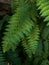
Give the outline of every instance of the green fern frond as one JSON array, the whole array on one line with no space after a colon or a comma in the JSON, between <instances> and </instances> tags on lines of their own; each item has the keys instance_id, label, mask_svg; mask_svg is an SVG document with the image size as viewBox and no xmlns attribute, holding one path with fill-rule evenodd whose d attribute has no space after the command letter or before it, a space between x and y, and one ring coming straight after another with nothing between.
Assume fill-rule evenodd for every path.
<instances>
[{"instance_id":1,"label":"green fern frond","mask_svg":"<svg viewBox=\"0 0 49 65\"><path fill-rule=\"evenodd\" d=\"M39 31L40 33L39 28L37 24L34 28L35 29L31 29L33 30L27 35L28 43L29 44L33 54L35 54L38 44L39 36Z\"/></svg>"},{"instance_id":2,"label":"green fern frond","mask_svg":"<svg viewBox=\"0 0 49 65\"><path fill-rule=\"evenodd\" d=\"M49 25L49 0L37 0L37 4L38 8L40 11L41 16L45 17L44 21L47 21L47 25Z\"/></svg>"},{"instance_id":3,"label":"green fern frond","mask_svg":"<svg viewBox=\"0 0 49 65\"><path fill-rule=\"evenodd\" d=\"M17 8L16 13L13 15L8 23L9 23L7 26L6 31L8 31L4 33L5 35L3 38L3 43L2 41L3 45L3 50L4 52L9 50L10 49L15 49L18 44L18 42L19 42L22 37L23 39L24 35L22 34L26 34L27 35L30 31L32 28L33 25L34 27L34 22L33 24L32 19L31 21L29 17L28 16L28 12L29 6L30 5L26 4L23 6L19 6L21 7Z\"/></svg>"},{"instance_id":4,"label":"green fern frond","mask_svg":"<svg viewBox=\"0 0 49 65\"><path fill-rule=\"evenodd\" d=\"M38 44L39 36L39 30L38 26L35 26L30 33L26 35L28 37L24 38L24 41L23 39L22 44L25 50L29 57L32 57L32 54L35 54Z\"/></svg>"},{"instance_id":5,"label":"green fern frond","mask_svg":"<svg viewBox=\"0 0 49 65\"><path fill-rule=\"evenodd\" d=\"M15 11L18 5L18 1L16 0L10 0L10 4L12 12L13 13L15 13Z\"/></svg>"}]
</instances>

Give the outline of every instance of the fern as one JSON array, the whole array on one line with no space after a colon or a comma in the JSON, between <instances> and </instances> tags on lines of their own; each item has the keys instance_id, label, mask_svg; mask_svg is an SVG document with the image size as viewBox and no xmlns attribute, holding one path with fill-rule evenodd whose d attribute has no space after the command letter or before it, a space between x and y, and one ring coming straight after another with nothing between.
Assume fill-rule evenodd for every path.
<instances>
[{"instance_id":1,"label":"fern","mask_svg":"<svg viewBox=\"0 0 49 65\"><path fill-rule=\"evenodd\" d=\"M34 31L32 31L27 35L28 39L28 44L29 44L31 49L34 55L36 50L37 49L39 37L39 30L38 26L35 26L33 30Z\"/></svg>"},{"instance_id":2,"label":"fern","mask_svg":"<svg viewBox=\"0 0 49 65\"><path fill-rule=\"evenodd\" d=\"M0 48L0 65L7 65L7 61L6 63L3 53L1 49L1 46Z\"/></svg>"},{"instance_id":3,"label":"fern","mask_svg":"<svg viewBox=\"0 0 49 65\"><path fill-rule=\"evenodd\" d=\"M47 60L43 60L41 64L42 65L49 65L49 61Z\"/></svg>"},{"instance_id":4,"label":"fern","mask_svg":"<svg viewBox=\"0 0 49 65\"><path fill-rule=\"evenodd\" d=\"M27 12L28 12L29 5L28 4L24 5L25 6L19 7L14 15L11 17L10 21L8 22L9 23L9 25L7 25L7 29L6 29L7 32L4 33L6 35L3 37L3 42L2 43L3 43L3 50L4 50L4 52L8 50L11 49L11 48L14 49L15 47L14 46L16 45L17 46L19 41L20 41L20 39L24 37L24 35L23 34L28 34L28 32L30 32L31 29L32 29L32 26L33 26L33 22L29 19L29 17L27 16L28 15ZM14 45L14 46L13 46ZM13 47L14 47L14 48Z\"/></svg>"},{"instance_id":5,"label":"fern","mask_svg":"<svg viewBox=\"0 0 49 65\"><path fill-rule=\"evenodd\" d=\"M32 57L32 54L35 54L38 44L39 36L39 29L38 26L34 27L34 29L32 29L32 30L28 35L27 33L26 41L24 37L24 40L22 40L22 45L23 45L25 50L29 57Z\"/></svg>"},{"instance_id":6,"label":"fern","mask_svg":"<svg viewBox=\"0 0 49 65\"><path fill-rule=\"evenodd\" d=\"M40 11L41 16L45 17L44 21L48 21L47 25L49 25L49 1L47 0L37 0L37 4L38 8ZM44 3L44 4L43 5L43 3Z\"/></svg>"}]
</instances>

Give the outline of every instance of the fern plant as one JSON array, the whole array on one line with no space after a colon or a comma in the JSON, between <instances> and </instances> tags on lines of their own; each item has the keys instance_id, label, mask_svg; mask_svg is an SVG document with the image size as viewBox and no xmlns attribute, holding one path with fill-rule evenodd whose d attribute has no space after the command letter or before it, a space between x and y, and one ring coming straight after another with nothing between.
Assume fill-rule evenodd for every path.
<instances>
[{"instance_id":1,"label":"fern plant","mask_svg":"<svg viewBox=\"0 0 49 65\"><path fill-rule=\"evenodd\" d=\"M1 46L0 55L0 65L4 65L4 63L6 63L5 65L49 65L49 1L47 0L10 0L10 4L11 10L12 15L10 15L6 14L6 15L1 18L3 19L0 19L0 48ZM5 57L5 61L4 59Z\"/></svg>"}]
</instances>

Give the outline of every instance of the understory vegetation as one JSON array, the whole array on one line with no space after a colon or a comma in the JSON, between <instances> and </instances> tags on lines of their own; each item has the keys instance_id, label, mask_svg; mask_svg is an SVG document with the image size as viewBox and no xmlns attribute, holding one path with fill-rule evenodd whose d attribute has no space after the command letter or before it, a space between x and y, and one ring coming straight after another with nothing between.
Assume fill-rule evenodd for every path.
<instances>
[{"instance_id":1,"label":"understory vegetation","mask_svg":"<svg viewBox=\"0 0 49 65\"><path fill-rule=\"evenodd\" d=\"M0 65L49 65L49 0L10 0L11 14L7 14L1 17L0 22Z\"/></svg>"}]
</instances>

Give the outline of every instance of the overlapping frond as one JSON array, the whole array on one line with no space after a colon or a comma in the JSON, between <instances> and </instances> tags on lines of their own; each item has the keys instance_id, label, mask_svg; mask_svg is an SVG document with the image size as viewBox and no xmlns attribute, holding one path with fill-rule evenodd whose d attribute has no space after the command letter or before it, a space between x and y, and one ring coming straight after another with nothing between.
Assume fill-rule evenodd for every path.
<instances>
[{"instance_id":1,"label":"overlapping frond","mask_svg":"<svg viewBox=\"0 0 49 65\"><path fill-rule=\"evenodd\" d=\"M2 45L0 47L2 46L3 49L3 52L2 52L2 49L0 48L0 65L7 65L7 64L3 55L4 55L3 52L6 52L5 55L6 55L6 58L8 63L9 62L9 64L11 64L11 65L49 65L49 26L46 26L46 24L49 25L49 0L10 0L10 5L11 5L11 13L12 13L12 15L9 15L9 16L7 15L7 16L5 16L5 17L3 16L3 19L0 20L0 45ZM3 35L2 35L3 32ZM6 26L4 27L4 26ZM40 13L39 13L40 12ZM2 18L2 17L1 17ZM44 19L45 18L45 19ZM43 21L44 21L44 22ZM5 24L4 24L5 23ZM3 27L3 28L2 28ZM6 29L5 28L6 28ZM7 52L6 51L7 51Z\"/></svg>"},{"instance_id":2,"label":"overlapping frond","mask_svg":"<svg viewBox=\"0 0 49 65\"><path fill-rule=\"evenodd\" d=\"M22 34L29 34L27 33L31 31L29 30L31 30L33 25L34 25L31 19L29 18L28 13L29 5L27 4L24 5L24 3L22 7L21 5L19 8L18 7L15 14L13 15L8 23L9 23L7 26L6 31L8 31L4 33L5 35L3 38L3 43L2 41L3 45L3 50L6 51L12 48L12 50L14 46L14 49L16 45L17 46L19 41L21 41L19 40L25 36Z\"/></svg>"},{"instance_id":3,"label":"overlapping frond","mask_svg":"<svg viewBox=\"0 0 49 65\"><path fill-rule=\"evenodd\" d=\"M39 36L39 29L37 25L36 27L34 27L30 33L26 35L26 39L25 37L24 40L23 39L22 44L25 50L29 57L32 57L32 54L35 54L38 44Z\"/></svg>"},{"instance_id":4,"label":"overlapping frond","mask_svg":"<svg viewBox=\"0 0 49 65\"><path fill-rule=\"evenodd\" d=\"M28 43L31 49L33 54L35 54L38 44L39 36L39 28L37 24L34 28L35 29L31 29L33 30L27 35Z\"/></svg>"},{"instance_id":5,"label":"overlapping frond","mask_svg":"<svg viewBox=\"0 0 49 65\"><path fill-rule=\"evenodd\" d=\"M25 51L29 58L32 57L32 52L29 44L28 43L27 37L23 39L22 40L22 45Z\"/></svg>"}]
</instances>

